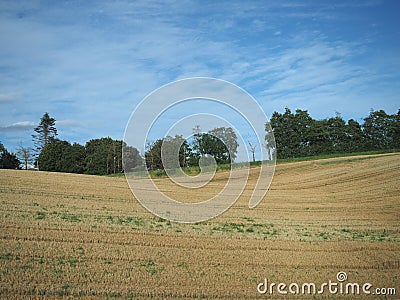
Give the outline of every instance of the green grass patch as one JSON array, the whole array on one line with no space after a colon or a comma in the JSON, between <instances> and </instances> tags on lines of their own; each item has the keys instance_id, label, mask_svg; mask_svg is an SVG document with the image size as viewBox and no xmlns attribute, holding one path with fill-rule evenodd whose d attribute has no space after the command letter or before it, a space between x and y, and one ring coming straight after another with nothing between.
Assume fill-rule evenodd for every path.
<instances>
[{"instance_id":1,"label":"green grass patch","mask_svg":"<svg viewBox=\"0 0 400 300\"><path fill-rule=\"evenodd\" d=\"M35 219L38 220L42 220L46 218L46 214L40 211L38 211L37 210Z\"/></svg>"},{"instance_id":2,"label":"green grass patch","mask_svg":"<svg viewBox=\"0 0 400 300\"><path fill-rule=\"evenodd\" d=\"M277 163L297 162L304 161L308 161L335 158L353 156L361 156L366 155L381 154L392 153L396 153L400 152L400 149L392 149L390 150L382 150L372 151L358 152L342 153L326 154L311 156L301 157L297 157L281 159L277 159ZM367 159L369 158L364 158Z\"/></svg>"},{"instance_id":3,"label":"green grass patch","mask_svg":"<svg viewBox=\"0 0 400 300\"><path fill-rule=\"evenodd\" d=\"M147 262L141 263L140 262L140 266L143 267L148 267L155 266L156 264L153 260L149 259L150 260L145 261Z\"/></svg>"},{"instance_id":4,"label":"green grass patch","mask_svg":"<svg viewBox=\"0 0 400 300\"><path fill-rule=\"evenodd\" d=\"M144 224L144 222L142 218L140 218L129 216L128 217L112 216L110 215L106 217L106 219L107 221L113 224L124 225L128 225L143 226Z\"/></svg>"},{"instance_id":5,"label":"green grass patch","mask_svg":"<svg viewBox=\"0 0 400 300\"><path fill-rule=\"evenodd\" d=\"M213 227L212 231L228 232L233 233L231 232L243 233L245 225L242 223L234 223L230 222L232 223L225 223L220 226L214 227Z\"/></svg>"},{"instance_id":6,"label":"green grass patch","mask_svg":"<svg viewBox=\"0 0 400 300\"><path fill-rule=\"evenodd\" d=\"M71 214L62 214L60 218L65 221L72 222L80 222L81 220L81 218L79 216Z\"/></svg>"},{"instance_id":7,"label":"green grass patch","mask_svg":"<svg viewBox=\"0 0 400 300\"><path fill-rule=\"evenodd\" d=\"M342 153L326 154L302 157L297 157L281 159L277 159L276 162L278 164L292 162L297 162L319 160L332 158L336 158L352 156L363 156L377 154L396 153L400 152L400 149L392 149L390 150L384 150L372 151L360 152ZM216 172L227 171L234 169L247 168L248 166L253 167L259 167L264 164L271 164L273 161L256 161L254 162L242 162L230 164L219 164L216 168ZM128 172L128 176L137 177L146 177L150 175L151 178L164 178L168 177L166 172L163 168L158 170L148 170L150 171L143 170L135 172L129 173ZM369 157L365 157L353 158L346 160L332 161L324 162L320 162L321 165L337 164L375 158L377 156L371 156ZM193 176L200 174L201 170L199 166L193 166L189 167L183 167L182 170L186 175ZM116 177L123 176L123 173L108 175L106 176ZM174 173L173 170L169 170L170 175Z\"/></svg>"},{"instance_id":8,"label":"green grass patch","mask_svg":"<svg viewBox=\"0 0 400 300\"><path fill-rule=\"evenodd\" d=\"M15 257L10 253L7 253L0 255L0 260L11 260Z\"/></svg>"}]
</instances>

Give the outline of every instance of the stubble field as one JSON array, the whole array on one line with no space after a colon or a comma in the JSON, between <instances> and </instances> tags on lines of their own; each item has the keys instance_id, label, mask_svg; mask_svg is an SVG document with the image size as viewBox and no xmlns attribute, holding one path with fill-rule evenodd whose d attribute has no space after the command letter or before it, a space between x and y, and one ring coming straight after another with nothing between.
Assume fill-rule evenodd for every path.
<instances>
[{"instance_id":1,"label":"stubble field","mask_svg":"<svg viewBox=\"0 0 400 300\"><path fill-rule=\"evenodd\" d=\"M400 152L390 154L348 157L279 164L269 191L259 206L251 211L247 206L250 189L256 176L250 176L249 188L227 212L207 222L194 224L176 224L157 217L145 210L133 197L124 177L117 178L27 171L0 170L0 298L72 297L93 298L179 298L264 299L268 298L305 299L306 295L278 295L275 287L273 295L257 293L257 285L265 280L276 283L315 283L317 287L328 281L338 282L336 276L338 272L346 272L347 282L372 283L371 294L378 288L395 288L397 295L368 295L370 299L397 299L400 289ZM355 295L333 294L325 290L322 294L306 296L310 298L353 299ZM224 185L224 173L219 173L213 184ZM159 179L159 184L170 187L166 179Z\"/></svg>"}]
</instances>

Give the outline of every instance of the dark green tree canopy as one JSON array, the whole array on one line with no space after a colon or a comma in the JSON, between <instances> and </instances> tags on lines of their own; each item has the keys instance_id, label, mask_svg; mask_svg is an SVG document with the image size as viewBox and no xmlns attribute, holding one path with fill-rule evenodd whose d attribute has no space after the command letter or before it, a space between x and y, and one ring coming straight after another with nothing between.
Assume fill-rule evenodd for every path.
<instances>
[{"instance_id":1,"label":"dark green tree canopy","mask_svg":"<svg viewBox=\"0 0 400 300\"><path fill-rule=\"evenodd\" d=\"M120 173L124 170L128 172L145 168L152 170L158 169L197 166L200 159L213 157L217 164L230 164L236 159L238 146L237 135L232 128L219 127L203 133L198 125L193 128L194 135L186 141L181 135L165 137L147 145L144 159L137 149L127 145L123 141L110 139L110 137L90 140L84 146L63 141L57 139L57 130L55 126L55 120L46 111L32 136L39 154L36 161L41 165L41 170L102 175ZM345 121L338 112L334 117L318 120L313 119L306 110L297 109L294 113L286 107L284 113L274 112L270 123L265 124L266 133L264 145L267 149L268 158L288 158L338 153L346 153L377 150L400 150L400 108L396 114L388 114L383 110L371 111L362 124L352 119ZM18 168L22 160L26 167L32 161L31 149L20 146L17 155L8 152L0 142L0 168ZM171 155L175 156L174 160L167 159ZM164 164L162 157L166 157Z\"/></svg>"},{"instance_id":2,"label":"dark green tree canopy","mask_svg":"<svg viewBox=\"0 0 400 300\"><path fill-rule=\"evenodd\" d=\"M71 145L69 142L58 140L48 144L41 151L38 161L43 171L49 171L75 173L84 173L96 175L103 175L119 173L123 172L122 153L122 146L124 146L125 164L127 172L139 166L143 165L143 160L136 148L127 146L121 141L115 140L109 138L94 139L87 142L85 146L75 143Z\"/></svg>"},{"instance_id":3,"label":"dark green tree canopy","mask_svg":"<svg viewBox=\"0 0 400 300\"><path fill-rule=\"evenodd\" d=\"M237 136L234 130L230 127L219 127L214 129L207 132L211 135L212 135L222 141L228 151L228 157L229 163L233 163L236 159L239 145L237 140Z\"/></svg>"},{"instance_id":4,"label":"dark green tree canopy","mask_svg":"<svg viewBox=\"0 0 400 300\"><path fill-rule=\"evenodd\" d=\"M173 157L178 151L178 162L180 167L189 166L190 157L191 149L187 141L180 135L176 135L175 137L168 136L163 139L159 139L152 143L148 143L145 155L146 166L149 170L164 169L166 168L171 169L176 168L179 166L173 165ZM162 158L164 155L164 161L166 165L163 164Z\"/></svg>"},{"instance_id":5,"label":"dark green tree canopy","mask_svg":"<svg viewBox=\"0 0 400 300\"><path fill-rule=\"evenodd\" d=\"M400 109L397 114L389 115L383 110L377 111L371 111L368 117L364 118L363 132L367 147L373 149L381 149L398 148L400 145L399 133L400 129L400 121L399 117Z\"/></svg>"},{"instance_id":6,"label":"dark green tree canopy","mask_svg":"<svg viewBox=\"0 0 400 300\"><path fill-rule=\"evenodd\" d=\"M56 141L46 145L42 150L40 154L38 159L41 170L46 171L62 172L75 173L83 173L85 170L85 149L82 145L76 144L71 145L68 141Z\"/></svg>"},{"instance_id":7,"label":"dark green tree canopy","mask_svg":"<svg viewBox=\"0 0 400 300\"><path fill-rule=\"evenodd\" d=\"M231 153L228 148L226 144L219 138L214 135L207 133L200 134L196 148L200 154L200 156L213 156L217 164L227 164L231 162Z\"/></svg>"},{"instance_id":8,"label":"dark green tree canopy","mask_svg":"<svg viewBox=\"0 0 400 300\"><path fill-rule=\"evenodd\" d=\"M232 163L236 157L238 145L236 134L232 128L219 127L202 134L198 125L196 128L193 137L188 142L180 134L173 137L168 136L162 139L159 139L152 143L148 143L145 155L146 167L151 170L162 169L173 169L179 167L197 166L201 157L206 157L213 156L217 164L225 164ZM179 148L178 161L173 158ZM166 158L163 165L162 157ZM179 166L175 165L179 161ZM168 159L169 155L172 158Z\"/></svg>"},{"instance_id":9,"label":"dark green tree canopy","mask_svg":"<svg viewBox=\"0 0 400 300\"><path fill-rule=\"evenodd\" d=\"M8 151L0 141L0 169L15 169L19 168L20 162L14 153L12 153L8 152Z\"/></svg>"},{"instance_id":10,"label":"dark green tree canopy","mask_svg":"<svg viewBox=\"0 0 400 300\"><path fill-rule=\"evenodd\" d=\"M198 127L196 130L191 147L193 151L190 157L191 165L198 165L199 157L206 156L213 156L217 164L224 164L233 163L236 158L239 145L237 140L237 136L235 132L231 127L218 127L211 130L206 133L200 133Z\"/></svg>"},{"instance_id":11,"label":"dark green tree canopy","mask_svg":"<svg viewBox=\"0 0 400 300\"><path fill-rule=\"evenodd\" d=\"M89 174L97 174L102 175L122 172L122 141L115 141L108 137L107 138L93 139L86 143L86 172Z\"/></svg>"},{"instance_id":12,"label":"dark green tree canopy","mask_svg":"<svg viewBox=\"0 0 400 300\"><path fill-rule=\"evenodd\" d=\"M337 153L344 153L364 151L396 149L400 149L400 109L397 114L389 115L384 110L375 111L371 111L368 117L364 118L364 122L361 126L357 121L350 119L347 123L338 112L335 117L321 120L315 120L310 117L307 111L297 110L293 114L290 109L286 108L283 114L276 112L272 115L271 122L277 146L278 158L287 158Z\"/></svg>"},{"instance_id":13,"label":"dark green tree canopy","mask_svg":"<svg viewBox=\"0 0 400 300\"><path fill-rule=\"evenodd\" d=\"M123 144L123 153L122 151L123 157L123 168L125 172L130 172L136 169L142 169L144 166L144 161L137 148L131 146L127 146L125 142Z\"/></svg>"},{"instance_id":14,"label":"dark green tree canopy","mask_svg":"<svg viewBox=\"0 0 400 300\"><path fill-rule=\"evenodd\" d=\"M139 152L136 148L127 145L122 140L114 140L109 137L105 138L95 139L88 141L85 146L86 152L85 164L86 166L86 173L90 174L101 175L122 173L124 169L128 172L143 165L143 160ZM124 149L124 162L123 159L123 147Z\"/></svg>"}]
</instances>

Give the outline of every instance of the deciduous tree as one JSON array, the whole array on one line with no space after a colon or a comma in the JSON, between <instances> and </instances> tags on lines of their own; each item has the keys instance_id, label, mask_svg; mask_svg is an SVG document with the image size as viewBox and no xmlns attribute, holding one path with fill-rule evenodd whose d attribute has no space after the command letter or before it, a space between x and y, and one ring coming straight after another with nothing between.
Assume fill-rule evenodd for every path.
<instances>
[{"instance_id":1,"label":"deciduous tree","mask_svg":"<svg viewBox=\"0 0 400 300\"><path fill-rule=\"evenodd\" d=\"M85 147L76 143L72 145L66 141L55 141L55 142L47 144L42 150L38 158L41 170L46 171L64 172L73 173L83 173L85 170Z\"/></svg>"},{"instance_id":2,"label":"deciduous tree","mask_svg":"<svg viewBox=\"0 0 400 300\"><path fill-rule=\"evenodd\" d=\"M26 170L28 170L28 165L32 163L34 158L33 155L33 149L29 147L24 147L21 143L17 149L17 150L16 154L19 160L23 163L25 171Z\"/></svg>"}]
</instances>

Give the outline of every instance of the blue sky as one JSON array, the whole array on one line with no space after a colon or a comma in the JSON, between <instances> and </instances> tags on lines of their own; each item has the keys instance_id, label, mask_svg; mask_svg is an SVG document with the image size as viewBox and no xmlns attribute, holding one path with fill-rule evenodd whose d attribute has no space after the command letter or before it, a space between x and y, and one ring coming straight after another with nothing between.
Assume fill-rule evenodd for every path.
<instances>
[{"instance_id":1,"label":"blue sky","mask_svg":"<svg viewBox=\"0 0 400 300\"><path fill-rule=\"evenodd\" d=\"M353 118L359 121L369 113L370 109L383 109L389 113L395 113L400 107L400 22L398 16L400 12L400 2L379 0L341 1L132 1L0 1L0 141L13 152L19 143L30 147L33 128L47 110L57 121L56 125L61 139L84 144L89 139L109 136L122 140L125 127L134 108L143 98L155 89L174 80L196 76L214 77L229 81L243 88L257 100L269 118L273 111L283 112L285 107L307 109L313 117L319 119L334 116L337 110L346 119Z\"/></svg>"}]
</instances>

